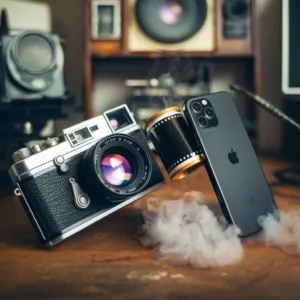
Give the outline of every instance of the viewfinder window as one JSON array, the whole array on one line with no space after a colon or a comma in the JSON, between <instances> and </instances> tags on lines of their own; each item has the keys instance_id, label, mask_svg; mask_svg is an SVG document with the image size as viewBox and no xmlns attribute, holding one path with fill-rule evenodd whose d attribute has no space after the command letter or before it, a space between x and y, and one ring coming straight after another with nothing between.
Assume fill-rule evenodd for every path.
<instances>
[{"instance_id":1,"label":"viewfinder window","mask_svg":"<svg viewBox=\"0 0 300 300\"><path fill-rule=\"evenodd\" d=\"M111 125L114 130L119 130L124 128L134 123L133 122L131 118L131 117L126 109L127 108L123 108L118 110L107 114L107 117Z\"/></svg>"},{"instance_id":2,"label":"viewfinder window","mask_svg":"<svg viewBox=\"0 0 300 300\"><path fill-rule=\"evenodd\" d=\"M88 129L89 128L84 128L74 132L75 139L76 140L71 142L74 144L80 143L87 139L91 137L91 135Z\"/></svg>"}]
</instances>

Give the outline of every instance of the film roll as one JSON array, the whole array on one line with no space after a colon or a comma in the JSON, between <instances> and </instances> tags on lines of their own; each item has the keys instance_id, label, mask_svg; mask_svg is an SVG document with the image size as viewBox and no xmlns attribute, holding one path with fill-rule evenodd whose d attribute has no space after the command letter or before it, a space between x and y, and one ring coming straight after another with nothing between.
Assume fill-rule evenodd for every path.
<instances>
[{"instance_id":1,"label":"film roll","mask_svg":"<svg viewBox=\"0 0 300 300\"><path fill-rule=\"evenodd\" d=\"M200 151L194 138L188 127L180 108L176 106L165 109L157 113L148 120L145 125L145 129L148 135L160 157L171 179L176 180L184 178L202 164L203 160L200 154Z\"/></svg>"}]
</instances>

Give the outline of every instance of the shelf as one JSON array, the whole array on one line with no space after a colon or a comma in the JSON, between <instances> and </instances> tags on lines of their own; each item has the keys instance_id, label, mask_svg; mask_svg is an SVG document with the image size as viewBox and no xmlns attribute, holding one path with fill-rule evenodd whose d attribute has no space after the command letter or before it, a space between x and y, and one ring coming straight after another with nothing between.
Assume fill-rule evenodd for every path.
<instances>
[{"instance_id":1,"label":"shelf","mask_svg":"<svg viewBox=\"0 0 300 300\"><path fill-rule=\"evenodd\" d=\"M123 50L121 45L119 41L91 41L90 44L91 54L93 58L148 58L153 59L158 58L179 56L180 57L203 58L253 58L253 53L231 53L209 52L182 52L178 51L174 52L168 51L169 52L164 51L158 52L159 51L151 52L128 52Z\"/></svg>"},{"instance_id":2,"label":"shelf","mask_svg":"<svg viewBox=\"0 0 300 300\"><path fill-rule=\"evenodd\" d=\"M28 110L33 109L40 109L45 111L48 109L60 107L64 106L73 105L75 100L73 94L72 94L68 91L67 90L65 94L63 97L55 98L43 97L36 99L25 98L23 99L8 99L0 98L0 113L5 112L10 112L16 110L24 109Z\"/></svg>"}]
</instances>

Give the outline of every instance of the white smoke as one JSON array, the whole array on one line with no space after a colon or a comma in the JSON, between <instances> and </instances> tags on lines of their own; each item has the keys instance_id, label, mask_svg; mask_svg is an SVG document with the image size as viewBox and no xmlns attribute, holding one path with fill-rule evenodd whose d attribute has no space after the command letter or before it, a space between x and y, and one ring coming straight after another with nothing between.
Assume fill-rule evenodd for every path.
<instances>
[{"instance_id":1,"label":"white smoke","mask_svg":"<svg viewBox=\"0 0 300 300\"><path fill-rule=\"evenodd\" d=\"M195 192L185 193L183 199L162 201L162 199L156 198L150 198L148 201L148 211L143 213L144 223L141 228L143 235L139 238L143 245L150 247L154 247L160 259L168 260L177 264L188 264L197 267L206 268L219 267L237 263L243 258L243 250L240 239L238 237L238 230L233 226L228 226L224 218L216 215L213 212L208 206L204 204L202 194Z\"/></svg>"},{"instance_id":2,"label":"white smoke","mask_svg":"<svg viewBox=\"0 0 300 300\"><path fill-rule=\"evenodd\" d=\"M200 268L213 268L236 264L242 260L243 256L243 249L242 240L238 237L239 231L236 227L227 224L226 220L221 214L216 212L209 204L205 202L201 193L197 192L188 192L181 199L167 200L160 198L149 198L147 210L143 211L143 223L140 228L140 232L139 239L143 245L154 249L159 259L167 260L175 264L185 264ZM277 247L288 254L300 255L300 213L296 213L280 212L280 221L278 221L278 215L269 215L258 220L263 229L260 233L244 240L247 242Z\"/></svg>"},{"instance_id":3,"label":"white smoke","mask_svg":"<svg viewBox=\"0 0 300 300\"><path fill-rule=\"evenodd\" d=\"M276 215L269 215L261 219L259 222L263 229L263 230L257 237L257 241L267 246L272 247L277 247L287 254L294 255L300 255L300 212L286 212L280 211L280 213Z\"/></svg>"},{"instance_id":4,"label":"white smoke","mask_svg":"<svg viewBox=\"0 0 300 300\"><path fill-rule=\"evenodd\" d=\"M168 92L168 94L160 96L163 102L163 103L166 108L174 105L175 101L175 99L173 89L175 82L174 78L172 77L170 73L164 73L166 74L162 74L159 78L159 87L160 87Z\"/></svg>"}]
</instances>

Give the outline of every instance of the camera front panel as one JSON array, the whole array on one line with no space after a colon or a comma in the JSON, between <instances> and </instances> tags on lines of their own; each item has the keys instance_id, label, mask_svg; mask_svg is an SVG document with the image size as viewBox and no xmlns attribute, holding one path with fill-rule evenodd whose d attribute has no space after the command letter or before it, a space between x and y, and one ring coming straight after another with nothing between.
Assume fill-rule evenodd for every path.
<instances>
[{"instance_id":1,"label":"camera front panel","mask_svg":"<svg viewBox=\"0 0 300 300\"><path fill-rule=\"evenodd\" d=\"M86 209L82 210L78 209L74 204L74 197L71 184L70 183L70 178L73 178L77 181L79 181L80 171L80 163L84 154L81 154L71 160L66 162L69 171L65 173L59 173L58 168L53 168L47 172L36 177L31 177L23 181L19 184L24 195L37 222L40 229L37 228L37 224L33 224L39 235L42 243L46 243L51 240L62 234L67 228L71 229L74 225L78 225L85 220L86 220L106 208L100 200L92 199L91 204Z\"/></svg>"},{"instance_id":2,"label":"camera front panel","mask_svg":"<svg viewBox=\"0 0 300 300\"><path fill-rule=\"evenodd\" d=\"M164 182L163 176L155 160L152 152L149 148L142 132L138 130L127 135L133 137L139 141L143 145L147 152L151 166L151 173L146 185L136 193L131 195L126 195L114 203L114 194L109 193L103 193L103 186L90 186L85 183L90 180L83 164L83 159L85 152L65 162L69 170L65 173L61 173L56 167L38 176L29 178L23 181L19 184L23 194L27 201L34 216L34 218L29 214L34 227L39 236L40 240L43 244L54 244L54 241L59 241L72 234L95 222L97 220L151 192ZM84 209L80 209L76 206L71 181L69 180L73 178L90 198L90 205Z\"/></svg>"}]
</instances>

